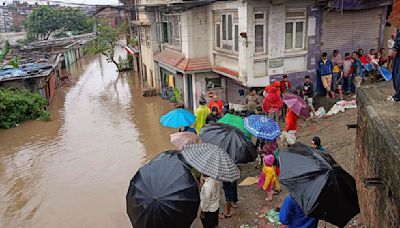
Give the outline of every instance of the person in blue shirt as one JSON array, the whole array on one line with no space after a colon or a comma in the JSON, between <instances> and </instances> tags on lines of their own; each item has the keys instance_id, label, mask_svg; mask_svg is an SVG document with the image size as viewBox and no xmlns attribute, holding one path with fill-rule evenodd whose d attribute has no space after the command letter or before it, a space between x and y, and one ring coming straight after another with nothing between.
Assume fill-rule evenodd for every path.
<instances>
[{"instance_id":1,"label":"person in blue shirt","mask_svg":"<svg viewBox=\"0 0 400 228\"><path fill-rule=\"evenodd\" d=\"M317 69L318 73L321 77L322 84L326 91L326 98L329 98L330 94L334 99L335 95L335 94L332 90L331 92L332 80L333 64L331 60L328 59L328 55L325 51L322 55L322 59L319 62L318 67Z\"/></svg>"},{"instance_id":2,"label":"person in blue shirt","mask_svg":"<svg viewBox=\"0 0 400 228\"><path fill-rule=\"evenodd\" d=\"M195 129L190 127L191 126L187 126L182 129L179 129L179 132L190 132L196 134L197 134L196 130Z\"/></svg>"},{"instance_id":3,"label":"person in blue shirt","mask_svg":"<svg viewBox=\"0 0 400 228\"><path fill-rule=\"evenodd\" d=\"M281 207L279 214L279 220L282 224L287 226L287 228L317 228L318 224L318 220L307 216L304 214L301 208L293 198L289 195L285 198L285 199Z\"/></svg>"},{"instance_id":4,"label":"person in blue shirt","mask_svg":"<svg viewBox=\"0 0 400 228\"><path fill-rule=\"evenodd\" d=\"M321 139L318 137L314 137L312 140L312 146L313 148L321 151L322 152L326 152L326 150L321 144Z\"/></svg>"}]
</instances>

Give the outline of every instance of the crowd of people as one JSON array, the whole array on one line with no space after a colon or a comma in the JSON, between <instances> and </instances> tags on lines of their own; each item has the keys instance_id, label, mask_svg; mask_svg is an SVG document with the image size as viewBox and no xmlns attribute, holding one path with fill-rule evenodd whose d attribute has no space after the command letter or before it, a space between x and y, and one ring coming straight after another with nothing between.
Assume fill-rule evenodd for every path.
<instances>
[{"instance_id":1,"label":"crowd of people","mask_svg":"<svg viewBox=\"0 0 400 228\"><path fill-rule=\"evenodd\" d=\"M326 52L322 53L317 69L317 74L320 81L316 86L322 85L326 98L335 98L344 99L345 95L352 96L355 92L367 78L379 75L379 67L385 67L391 71L396 69L395 57L400 46L400 42L395 42L396 37L394 33L388 43L388 49L382 48L378 51L371 49L366 55L363 49L344 54L344 59L338 50L334 50L330 59ZM284 101L285 94L290 92L300 97L308 106L311 117L315 116L314 95L320 88L316 88L308 75L305 76L303 86L293 87L287 75L283 75L282 80L273 82L264 88L262 99L255 88L251 89L245 100L247 112L238 114L243 116L258 115L266 115L278 123L281 116L284 123L281 138L288 147L296 143L296 133L298 129L299 114L290 109ZM219 219L226 219L232 217L231 207L236 208L238 200L237 191L237 183L223 182L205 176L201 186L201 219L205 228L217 228ZM257 139L255 146L259 154L257 167L260 171L258 186L266 195L265 201L269 202L273 200L274 196L281 193L281 187L279 183L280 168L279 159L280 146L276 139L271 141ZM208 105L206 100L202 98L195 113L196 117L195 129L186 128L182 131L190 131L199 133L202 127L217 123L227 113L235 114L214 94ZM290 227L317 227L318 221L305 215L294 199L288 194L280 209L279 218L281 223ZM310 143L311 147L324 153L326 152L319 137L314 137ZM226 202L223 211L219 212L220 188L224 190ZM397 100L396 96L391 99Z\"/></svg>"},{"instance_id":2,"label":"crowd of people","mask_svg":"<svg viewBox=\"0 0 400 228\"><path fill-rule=\"evenodd\" d=\"M371 78L376 79L381 76L380 67L384 67L390 71L394 70L393 65L395 56L397 53L395 45L396 34L392 34L390 39L387 44L387 48L380 48L378 52L376 49L370 49L366 55L363 49L359 49L350 53L345 53L343 58L339 50L334 50L331 59L328 58L328 53L324 52L322 55L317 67L317 74L322 86L318 91L325 93L327 98L339 96L342 100L344 95L351 95L355 93L356 89L360 87L362 82Z\"/></svg>"},{"instance_id":3,"label":"crowd of people","mask_svg":"<svg viewBox=\"0 0 400 228\"><path fill-rule=\"evenodd\" d=\"M261 100L255 89L251 89L249 93L246 97L246 103L247 111L244 115L248 116L253 115L267 115L278 122L280 113L286 116L285 120L284 137L285 141L288 146L293 145L296 141L294 133L298 130L298 122L299 116L284 104L283 99L283 95L291 91L291 84L286 74L281 81L266 87L264 91L265 99ZM227 219L233 217L232 208L237 208L238 197L237 188L237 182L220 182L210 177L204 176L201 182L201 220L205 228L214 228L218 226L219 219ZM258 159L259 163L257 167L260 171L258 186L266 195L265 201L269 202L273 200L274 196L281 193L281 187L279 183L280 168L279 161L279 148L277 139L270 141L257 139L255 146L259 155ZM198 134L203 127L217 123L220 119L228 113L233 114L235 113L217 97L219 96L214 95L207 105L206 99L201 98L199 102L199 106L195 112L196 119L195 124L195 129L185 128L181 130L185 131L196 131ZM315 224L307 227L316 227L317 221L304 215L300 208L289 195L284 203L280 214L282 223L287 225L294 224ZM311 111L314 111L313 105L314 87L309 76L305 76L304 81L304 86L298 95L303 96L309 105ZM315 137L310 145L314 148L325 152L319 137ZM221 212L219 207L220 195L219 189L223 188L225 199L224 209Z\"/></svg>"}]
</instances>

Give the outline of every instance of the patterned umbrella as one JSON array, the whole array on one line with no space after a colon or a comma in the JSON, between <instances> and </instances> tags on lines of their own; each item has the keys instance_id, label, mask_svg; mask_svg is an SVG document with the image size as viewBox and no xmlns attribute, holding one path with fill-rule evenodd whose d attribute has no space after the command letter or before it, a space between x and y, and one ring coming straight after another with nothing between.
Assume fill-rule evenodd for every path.
<instances>
[{"instance_id":1,"label":"patterned umbrella","mask_svg":"<svg viewBox=\"0 0 400 228\"><path fill-rule=\"evenodd\" d=\"M229 114L224 115L221 119L216 122L220 123L225 124L238 128L240 130L250 138L252 137L251 133L245 128L243 118L239 116L231 114L227 113Z\"/></svg>"},{"instance_id":2,"label":"patterned umbrella","mask_svg":"<svg viewBox=\"0 0 400 228\"><path fill-rule=\"evenodd\" d=\"M274 140L281 135L281 132L278 123L277 123L273 120L267 116L263 115L251 115L251 116L244 119L244 125L247 130L257 138L271 141Z\"/></svg>"},{"instance_id":3,"label":"patterned umbrella","mask_svg":"<svg viewBox=\"0 0 400 228\"><path fill-rule=\"evenodd\" d=\"M179 132L170 135L170 142L180 150L182 150L185 145L191 144L195 144L200 143L200 138L198 135L191 132Z\"/></svg>"},{"instance_id":4,"label":"patterned umbrella","mask_svg":"<svg viewBox=\"0 0 400 228\"><path fill-rule=\"evenodd\" d=\"M231 159L228 154L223 151L220 147L206 143L201 144L196 144L186 145L181 152L188 164L201 173L211 177L218 180L226 182L233 182L239 179L240 177L239 171L237 167Z\"/></svg>"},{"instance_id":5,"label":"patterned umbrella","mask_svg":"<svg viewBox=\"0 0 400 228\"><path fill-rule=\"evenodd\" d=\"M308 105L304 100L304 99L299 96L293 94L287 93L286 93L283 98L284 103L286 104L288 108L289 108L295 113L299 116L302 116L306 118L310 117L310 114Z\"/></svg>"},{"instance_id":6,"label":"patterned umbrella","mask_svg":"<svg viewBox=\"0 0 400 228\"><path fill-rule=\"evenodd\" d=\"M178 108L180 109L175 109L164 115L160 117L160 124L161 124L166 127L177 128L179 128L189 126L194 123L196 118L195 115L190 112L189 112L184 109Z\"/></svg>"}]
</instances>

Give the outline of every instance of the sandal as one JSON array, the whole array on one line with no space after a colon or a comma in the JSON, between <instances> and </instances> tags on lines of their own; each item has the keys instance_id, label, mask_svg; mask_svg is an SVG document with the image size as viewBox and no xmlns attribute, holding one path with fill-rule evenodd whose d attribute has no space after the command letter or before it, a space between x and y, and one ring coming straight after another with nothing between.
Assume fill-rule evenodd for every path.
<instances>
[{"instance_id":1,"label":"sandal","mask_svg":"<svg viewBox=\"0 0 400 228\"><path fill-rule=\"evenodd\" d=\"M269 202L273 201L273 198L268 199L270 198L265 198L266 203L267 202Z\"/></svg>"},{"instance_id":2,"label":"sandal","mask_svg":"<svg viewBox=\"0 0 400 228\"><path fill-rule=\"evenodd\" d=\"M232 216L232 214L228 215L224 214L219 214L219 218L221 219L225 219L233 217Z\"/></svg>"},{"instance_id":3,"label":"sandal","mask_svg":"<svg viewBox=\"0 0 400 228\"><path fill-rule=\"evenodd\" d=\"M282 191L283 190L277 190L276 192L275 190L273 194L275 195L279 195Z\"/></svg>"},{"instance_id":4,"label":"sandal","mask_svg":"<svg viewBox=\"0 0 400 228\"><path fill-rule=\"evenodd\" d=\"M238 205L236 203L232 203L231 206L232 207L234 208L238 208Z\"/></svg>"}]
</instances>

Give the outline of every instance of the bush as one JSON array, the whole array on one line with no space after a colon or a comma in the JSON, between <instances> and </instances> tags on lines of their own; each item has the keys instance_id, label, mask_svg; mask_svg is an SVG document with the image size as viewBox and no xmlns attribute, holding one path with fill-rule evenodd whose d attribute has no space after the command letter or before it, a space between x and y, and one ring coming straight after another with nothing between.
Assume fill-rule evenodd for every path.
<instances>
[{"instance_id":1,"label":"bush","mask_svg":"<svg viewBox=\"0 0 400 228\"><path fill-rule=\"evenodd\" d=\"M51 116L49 112L45 111L45 108L47 104L47 100L42 97L38 94L25 90L18 90L0 89L0 128L10 128L14 127L18 124L26 120L36 119L45 120L49 120Z\"/></svg>"}]
</instances>

